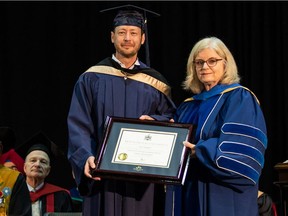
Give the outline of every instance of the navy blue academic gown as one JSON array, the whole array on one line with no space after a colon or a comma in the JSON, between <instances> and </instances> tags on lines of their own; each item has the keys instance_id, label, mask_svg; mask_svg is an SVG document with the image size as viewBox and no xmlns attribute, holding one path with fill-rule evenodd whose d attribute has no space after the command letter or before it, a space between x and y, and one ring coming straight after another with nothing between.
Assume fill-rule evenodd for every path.
<instances>
[{"instance_id":1,"label":"navy blue academic gown","mask_svg":"<svg viewBox=\"0 0 288 216\"><path fill-rule=\"evenodd\" d=\"M83 167L88 157L97 154L103 135L103 127L107 116L111 116L131 118L138 118L142 115L148 115L160 121L167 121L172 118L175 110L175 106L170 98L170 88L167 82L161 74L142 63L138 68L131 70L123 69L114 61L109 57L97 65L92 67L80 76L75 86L72 98L68 119L69 143L68 158L71 163L77 184L80 192L83 197L83 211L84 215L94 216L101 215L126 216L130 215L145 216L153 215L155 208L161 209L160 199L155 200L155 184L107 180L96 181L86 178L83 174Z\"/></svg>"},{"instance_id":2,"label":"navy blue academic gown","mask_svg":"<svg viewBox=\"0 0 288 216\"><path fill-rule=\"evenodd\" d=\"M237 84L230 85L217 85L209 91L196 95L182 103L177 110L175 117L175 122L190 123L197 125L195 139L197 159L191 159L185 183L183 187L168 187L166 209L166 216L217 216L221 215L238 216L258 216L257 193L258 195L258 183L261 172L264 165L264 155L267 144L266 126L263 114L257 99L253 93L246 88Z\"/></svg>"}]
</instances>

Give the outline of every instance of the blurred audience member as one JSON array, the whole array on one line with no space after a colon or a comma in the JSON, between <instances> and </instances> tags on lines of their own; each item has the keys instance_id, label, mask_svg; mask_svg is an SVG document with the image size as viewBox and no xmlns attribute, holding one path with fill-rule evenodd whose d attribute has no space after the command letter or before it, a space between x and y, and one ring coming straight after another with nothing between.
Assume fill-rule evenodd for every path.
<instances>
[{"instance_id":1,"label":"blurred audience member","mask_svg":"<svg viewBox=\"0 0 288 216\"><path fill-rule=\"evenodd\" d=\"M16 149L10 149L10 150L2 155L0 159L0 163L4 165L4 166L14 170L17 170L23 174L25 174L23 169L24 165L24 161L22 157L19 156L15 150Z\"/></svg>"},{"instance_id":2,"label":"blurred audience member","mask_svg":"<svg viewBox=\"0 0 288 216\"><path fill-rule=\"evenodd\" d=\"M24 165L24 160L15 150L15 134L13 129L9 127L0 127L0 140L4 146L2 155L0 158L0 163L9 168L20 171L23 175L24 173L23 167Z\"/></svg>"},{"instance_id":3,"label":"blurred audience member","mask_svg":"<svg viewBox=\"0 0 288 216\"><path fill-rule=\"evenodd\" d=\"M8 168L0 164L0 212L1 216L3 215L16 216L31 216L31 203L27 186L25 182L24 176L19 172ZM3 149L2 141L0 141L0 157Z\"/></svg>"},{"instance_id":4,"label":"blurred audience member","mask_svg":"<svg viewBox=\"0 0 288 216\"><path fill-rule=\"evenodd\" d=\"M82 212L83 198L80 194L80 193L76 184L70 189L70 196L71 194L74 210L74 211L78 212ZM75 177L73 171L72 172L73 179L75 179Z\"/></svg>"},{"instance_id":5,"label":"blurred audience member","mask_svg":"<svg viewBox=\"0 0 288 216\"><path fill-rule=\"evenodd\" d=\"M259 212L259 216L277 216L277 210L275 204L274 204L272 199L268 194L263 192L263 191L258 190L258 198L257 200Z\"/></svg>"}]
</instances>

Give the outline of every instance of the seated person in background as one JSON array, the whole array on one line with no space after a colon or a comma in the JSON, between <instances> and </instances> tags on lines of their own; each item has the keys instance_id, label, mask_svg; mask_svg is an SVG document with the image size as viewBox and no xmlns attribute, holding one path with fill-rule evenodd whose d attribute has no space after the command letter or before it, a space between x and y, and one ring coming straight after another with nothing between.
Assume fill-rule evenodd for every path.
<instances>
[{"instance_id":1,"label":"seated person in background","mask_svg":"<svg viewBox=\"0 0 288 216\"><path fill-rule=\"evenodd\" d=\"M55 185L45 182L45 178L49 175L51 168L50 164L51 146L51 142L46 140L43 134L39 133L23 146L27 149L24 166L24 171L26 175L26 180L30 194L31 199L32 203L32 215L34 216L43 215L47 212L73 212L73 207L71 197L69 191L65 189Z\"/></svg>"},{"instance_id":2,"label":"seated person in background","mask_svg":"<svg viewBox=\"0 0 288 216\"><path fill-rule=\"evenodd\" d=\"M22 157L18 155L16 151L14 149L10 149L10 150L2 155L0 159L0 163L4 165L6 167L11 169L16 170L22 173L23 174L25 174L23 169L24 163L24 161Z\"/></svg>"},{"instance_id":3,"label":"seated person in background","mask_svg":"<svg viewBox=\"0 0 288 216\"><path fill-rule=\"evenodd\" d=\"M277 216L277 212L276 207L273 202L272 198L267 194L259 190L258 191L258 198L257 200L259 212L259 216Z\"/></svg>"},{"instance_id":4,"label":"seated person in background","mask_svg":"<svg viewBox=\"0 0 288 216\"><path fill-rule=\"evenodd\" d=\"M17 170L23 174L24 174L23 166L24 164L24 159L18 154L17 153L14 148L15 144L15 134L13 130L9 127L0 127L0 140L2 143L4 147L3 148L2 156L0 158L0 163L4 165L4 166L12 169Z\"/></svg>"},{"instance_id":5,"label":"seated person in background","mask_svg":"<svg viewBox=\"0 0 288 216\"><path fill-rule=\"evenodd\" d=\"M73 187L69 190L72 200L73 206L75 212L82 212L83 208L82 210L83 201L83 197L81 196L79 191L77 185L73 185L75 186ZM75 177L73 171L72 172L73 179L75 179Z\"/></svg>"},{"instance_id":6,"label":"seated person in background","mask_svg":"<svg viewBox=\"0 0 288 216\"><path fill-rule=\"evenodd\" d=\"M19 172L8 168L0 164L0 209L1 215L18 216L31 216L31 203L27 186L25 182L24 176ZM0 155L1 157L3 146L1 140L0 143Z\"/></svg>"}]
</instances>

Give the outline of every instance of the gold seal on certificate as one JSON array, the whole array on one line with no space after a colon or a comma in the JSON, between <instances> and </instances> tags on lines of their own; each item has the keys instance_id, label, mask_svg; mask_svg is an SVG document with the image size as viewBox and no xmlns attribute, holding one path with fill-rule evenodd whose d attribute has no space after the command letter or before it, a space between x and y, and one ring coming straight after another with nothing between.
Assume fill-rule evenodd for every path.
<instances>
[{"instance_id":1,"label":"gold seal on certificate","mask_svg":"<svg viewBox=\"0 0 288 216\"><path fill-rule=\"evenodd\" d=\"M126 160L128 156L126 153L121 153L118 155L118 159L122 161Z\"/></svg>"}]
</instances>

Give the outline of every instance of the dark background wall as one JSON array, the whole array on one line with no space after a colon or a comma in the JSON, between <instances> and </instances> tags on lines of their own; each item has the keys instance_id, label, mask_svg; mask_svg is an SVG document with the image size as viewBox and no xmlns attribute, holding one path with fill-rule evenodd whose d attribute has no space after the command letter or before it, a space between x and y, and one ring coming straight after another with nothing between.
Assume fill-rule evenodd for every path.
<instances>
[{"instance_id":1,"label":"dark background wall","mask_svg":"<svg viewBox=\"0 0 288 216\"><path fill-rule=\"evenodd\" d=\"M152 17L148 20L150 56L151 66L163 73L171 84L174 101L177 105L191 95L181 89L181 84L184 79L187 59L193 44L201 38L207 36L216 36L223 40L232 52L237 62L243 85L251 89L257 96L261 103L268 127L269 146L266 153L266 162L261 179L261 189L269 193L277 199L278 191L273 183L278 177L273 167L277 163L288 159L287 129L288 111L287 107L288 89L287 85L288 73L288 41L288 2L275 1L271 2L247 2L243 1L235 2L168 1L102 2L96 1L78 2L74 1L52 2L0 2L0 126L11 126L15 131L18 146L41 129L49 138L66 151L67 145L67 130L66 119L73 87L79 75L89 67L106 57L111 56L113 49L110 40L110 26L114 15L98 13L102 9L130 3L160 13L161 17ZM65 177L56 179L60 185L67 186L66 180L71 173L66 163L55 168L53 178L68 173ZM145 62L143 46L140 55Z\"/></svg>"}]
</instances>

